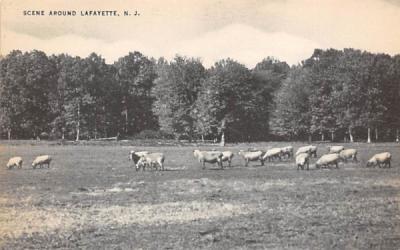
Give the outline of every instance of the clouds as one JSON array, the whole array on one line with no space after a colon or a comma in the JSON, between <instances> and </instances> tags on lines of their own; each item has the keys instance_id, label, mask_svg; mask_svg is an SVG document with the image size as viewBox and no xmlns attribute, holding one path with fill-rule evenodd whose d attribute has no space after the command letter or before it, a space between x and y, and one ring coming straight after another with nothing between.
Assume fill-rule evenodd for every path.
<instances>
[{"instance_id":1,"label":"clouds","mask_svg":"<svg viewBox=\"0 0 400 250\"><path fill-rule=\"evenodd\" d=\"M189 41L185 41L180 47L175 49L182 54L188 54L204 58L205 65L209 65L218 60L229 57L235 59L249 67L253 67L265 57L270 56L286 61L289 63L294 64L308 57L312 54L314 48L320 47L320 45L312 41L300 37L296 37L283 32L264 32L251 26L239 24L232 24L215 31L209 32Z\"/></svg>"},{"instance_id":2,"label":"clouds","mask_svg":"<svg viewBox=\"0 0 400 250\"><path fill-rule=\"evenodd\" d=\"M336 0L278 0L262 1L258 0L184 1L171 0L159 1L150 0L125 2L121 0L109 1L99 1L89 0L82 3L75 0L43 1L23 0L9 1L2 2L2 53L7 53L13 49L29 50L38 49L51 53L69 53L73 55L86 56L94 51L102 55L110 62L131 51L137 50L149 56L171 58L177 53L189 56L201 57L207 66L222 58L231 57L251 67L265 57L272 56L293 64L310 56L314 48L339 48L350 47L377 52L396 54L400 52L400 31L397 27L400 23L400 6L392 0L350 0L346 1ZM141 12L141 17L21 17L22 9L50 9L96 9L137 10Z\"/></svg>"}]
</instances>

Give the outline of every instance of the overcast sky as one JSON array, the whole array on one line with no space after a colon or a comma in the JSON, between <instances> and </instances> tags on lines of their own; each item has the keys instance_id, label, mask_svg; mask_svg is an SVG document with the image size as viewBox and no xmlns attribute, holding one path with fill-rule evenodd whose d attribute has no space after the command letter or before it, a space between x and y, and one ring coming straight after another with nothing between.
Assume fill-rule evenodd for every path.
<instances>
[{"instance_id":1,"label":"overcast sky","mask_svg":"<svg viewBox=\"0 0 400 250\"><path fill-rule=\"evenodd\" d=\"M136 0L132 1L110 0L106 1L58 0L1 0L1 51L3 55L14 49L27 50L36 49L51 53L66 53L84 57L93 52L99 53L110 63L131 51L137 50L149 56L158 57L163 56L170 60L175 54L200 57L205 65L209 66L219 59L230 57L251 67L269 55L293 65L311 56L314 48L335 48L340 49L350 47L376 52L381 52L393 55L400 53L400 0L248 0L151 0ZM117 17L80 17L80 10L118 10L121 16ZM47 16L49 10L77 10L77 17L61 17ZM23 16L23 10L45 10L46 16ZM123 10L138 11L140 16L122 17Z\"/></svg>"}]
</instances>

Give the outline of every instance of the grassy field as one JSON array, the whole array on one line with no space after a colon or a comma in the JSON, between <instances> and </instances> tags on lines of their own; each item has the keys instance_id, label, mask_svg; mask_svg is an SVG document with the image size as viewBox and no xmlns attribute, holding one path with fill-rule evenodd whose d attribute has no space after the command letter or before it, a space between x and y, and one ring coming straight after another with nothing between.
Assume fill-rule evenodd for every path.
<instances>
[{"instance_id":1,"label":"grassy field","mask_svg":"<svg viewBox=\"0 0 400 250\"><path fill-rule=\"evenodd\" d=\"M400 146L396 144L342 144L346 147L358 149L360 163L341 164L339 169L326 169L316 170L312 163L310 171L297 171L293 161L267 163L263 166L258 162L245 167L242 159L235 154L232 168L222 170L210 165L203 171L198 162L193 159L192 151L196 146L170 146L144 147L117 145L53 145L24 142L13 144L0 143L0 248L8 249L31 248L88 248L181 249L196 248L219 249L265 249L400 249ZM168 171L154 171L136 172L128 160L128 153L131 149L163 152L166 156L165 164ZM388 151L393 154L391 169L365 168L366 160L376 152ZM236 152L252 147L263 149L274 146L294 145L295 149L303 144L295 143L259 143L251 144L228 145L226 149ZM30 164L37 154L51 154L54 159L50 169L31 169ZM5 170L7 159L17 154L25 159L23 169ZM318 155L325 153L327 144L319 144Z\"/></svg>"}]
</instances>

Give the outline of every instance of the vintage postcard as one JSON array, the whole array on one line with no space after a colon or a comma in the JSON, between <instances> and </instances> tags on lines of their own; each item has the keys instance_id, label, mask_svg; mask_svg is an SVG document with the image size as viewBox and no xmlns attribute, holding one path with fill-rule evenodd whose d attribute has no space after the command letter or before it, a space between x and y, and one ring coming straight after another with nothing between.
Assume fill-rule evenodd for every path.
<instances>
[{"instance_id":1,"label":"vintage postcard","mask_svg":"<svg viewBox=\"0 0 400 250\"><path fill-rule=\"evenodd\" d=\"M400 3L396 0L108 0L0 0L0 249L345 249L400 249Z\"/></svg>"}]
</instances>

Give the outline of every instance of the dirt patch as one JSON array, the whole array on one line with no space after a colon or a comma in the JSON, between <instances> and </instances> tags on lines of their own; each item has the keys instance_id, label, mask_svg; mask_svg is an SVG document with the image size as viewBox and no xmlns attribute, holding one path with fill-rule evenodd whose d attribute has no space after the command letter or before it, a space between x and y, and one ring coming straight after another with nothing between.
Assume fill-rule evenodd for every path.
<instances>
[{"instance_id":1,"label":"dirt patch","mask_svg":"<svg viewBox=\"0 0 400 250\"><path fill-rule=\"evenodd\" d=\"M254 209L249 206L227 203L205 202L175 202L173 203L149 204L133 204L129 206L98 206L87 208L72 207L63 209L54 207L38 208L33 207L17 208L8 208L0 211L0 237L6 237L17 238L23 234L46 233L57 230L67 231L73 229L82 229L82 227L126 226L132 224L149 225L160 225L168 223L177 224L197 220L206 220L214 218L223 218L251 213Z\"/></svg>"},{"instance_id":2,"label":"dirt patch","mask_svg":"<svg viewBox=\"0 0 400 250\"><path fill-rule=\"evenodd\" d=\"M235 180L215 180L207 178L202 178L198 179L185 179L173 180L162 183L161 190L169 190L175 192L188 194L197 194L207 192L212 192L219 189L226 189L234 191L250 191L256 189L260 191L264 191L271 188L278 187L283 187L292 186L296 184L288 180L284 180L276 179L278 180L259 181L251 182L247 181Z\"/></svg>"},{"instance_id":3,"label":"dirt patch","mask_svg":"<svg viewBox=\"0 0 400 250\"><path fill-rule=\"evenodd\" d=\"M395 188L399 188L400 186L400 178L395 178L397 179L392 179L378 180L373 183L373 185L378 186L390 186Z\"/></svg>"}]
</instances>

